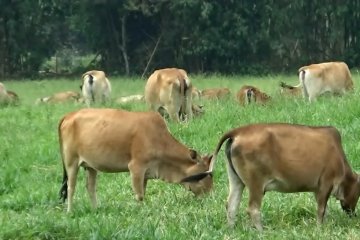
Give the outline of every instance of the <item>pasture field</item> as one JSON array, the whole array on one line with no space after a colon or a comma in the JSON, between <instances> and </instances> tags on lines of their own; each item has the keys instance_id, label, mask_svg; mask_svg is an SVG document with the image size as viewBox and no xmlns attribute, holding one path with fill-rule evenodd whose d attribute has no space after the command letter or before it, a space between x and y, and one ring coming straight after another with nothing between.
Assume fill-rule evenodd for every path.
<instances>
[{"instance_id":1,"label":"pasture field","mask_svg":"<svg viewBox=\"0 0 360 240\"><path fill-rule=\"evenodd\" d=\"M26 81L4 81L8 89L17 92L21 99L20 106L4 107L0 110L0 239L227 239L360 239L360 216L348 218L342 210L338 201L334 198L330 198L324 224L320 226L316 224L316 202L312 193L286 194L268 191L263 200L262 211L262 219L265 229L263 233L259 233L253 228L245 211L249 194L246 189L239 211L237 225L232 229L227 226L225 208L228 191L228 182L225 167L225 154L222 148L216 163L214 177L214 190L209 194L198 198L178 184L170 184L157 180L149 180L144 201L140 203L135 200L128 173L110 174L99 173L97 191L99 207L92 211L85 187L84 171L80 171L74 201L74 212L66 214L66 206L60 203L58 194L62 179L62 164L60 158L57 131L58 122L65 113L85 107L79 104L34 105L35 99L60 91L69 90L79 91L80 79L62 79L58 80ZM317 102L310 104L301 98L286 98L279 95L279 81L285 81L290 84L298 84L297 76L272 76L264 77L230 76L226 77L217 75L203 76L190 76L195 86L200 89L212 87L229 87L233 93L230 98L218 101L202 101L206 111L204 115L188 123L179 124L168 122L169 129L178 140L203 154L212 153L219 139L223 133L233 128L250 123L265 122L280 122L313 125L331 125L337 127L342 135L344 148L351 165L356 171L360 173L360 76L353 73L356 92L342 97L322 96ZM272 96L272 103L266 106L251 105L246 107L240 107L234 100L235 93L243 84L253 84ZM112 98L143 93L145 81L137 79L111 78L113 89ZM142 111L147 109L144 103L121 105L111 104L107 107L120 108L132 111Z\"/></svg>"}]
</instances>

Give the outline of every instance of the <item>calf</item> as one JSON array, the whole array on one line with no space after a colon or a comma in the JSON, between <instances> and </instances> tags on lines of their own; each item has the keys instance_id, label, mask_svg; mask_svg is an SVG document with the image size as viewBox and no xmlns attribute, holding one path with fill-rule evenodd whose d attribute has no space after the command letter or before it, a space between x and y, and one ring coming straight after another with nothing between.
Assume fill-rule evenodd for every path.
<instances>
[{"instance_id":1,"label":"calf","mask_svg":"<svg viewBox=\"0 0 360 240\"><path fill-rule=\"evenodd\" d=\"M147 81L145 88L145 100L152 110L157 111L162 111L159 109L163 108L169 115L171 119L178 122L182 119L186 119L190 120L193 114L191 109L192 103L192 89L193 87L191 82L187 75L186 71L182 69L172 68L163 69L157 70L151 75Z\"/></svg>"},{"instance_id":2,"label":"calf","mask_svg":"<svg viewBox=\"0 0 360 240\"><path fill-rule=\"evenodd\" d=\"M270 96L265 93L261 91L257 88L252 86L246 85L244 86L242 86L241 89L237 92L236 97L237 101L242 105L250 104L252 102L263 104L267 103L270 99Z\"/></svg>"},{"instance_id":3,"label":"calf","mask_svg":"<svg viewBox=\"0 0 360 240\"><path fill-rule=\"evenodd\" d=\"M213 88L209 89L205 89L201 91L201 97L205 99L214 99L218 100L222 98L226 97L230 95L230 89L228 88Z\"/></svg>"},{"instance_id":4,"label":"calf","mask_svg":"<svg viewBox=\"0 0 360 240\"><path fill-rule=\"evenodd\" d=\"M249 189L249 204L247 210L257 230L263 230L260 218L260 210L262 199L266 191L276 191L285 193L300 192L314 192L318 207L317 214L317 219L320 224L323 220L328 199L331 194L335 196L340 201L342 209L349 214L354 213L360 192L359 176L353 172L347 160L342 147L340 134L335 127L314 127L286 124L254 124L231 130L222 136L216 148L212 159L213 163L223 143L227 141L225 151L228 161L226 162L230 188L227 203L227 217L230 225L234 225L236 216L243 191L246 185Z\"/></svg>"},{"instance_id":5,"label":"calf","mask_svg":"<svg viewBox=\"0 0 360 240\"><path fill-rule=\"evenodd\" d=\"M298 96L302 95L302 87L300 86L292 86L287 84L283 82L281 82L280 85L280 91L281 95L288 96Z\"/></svg>"},{"instance_id":6,"label":"calf","mask_svg":"<svg viewBox=\"0 0 360 240\"><path fill-rule=\"evenodd\" d=\"M210 173L206 173L211 162L211 157L201 158L195 151L188 148L176 140L169 132L163 118L156 112L130 112L112 109L84 109L64 116L59 125L59 139L64 171L63 184L60 191L60 196L64 202L68 195L68 213L72 208L73 198L78 170L82 165L87 171L87 187L93 208L96 207L96 199L95 188L97 171L108 172L130 172L132 180L132 185L137 200L143 200L145 193L146 184L148 179L161 179L169 182L182 184L196 195L210 191L212 187L212 177ZM190 176L204 173L201 178L194 180Z\"/></svg>"},{"instance_id":7,"label":"calf","mask_svg":"<svg viewBox=\"0 0 360 240\"><path fill-rule=\"evenodd\" d=\"M348 91L353 89L353 83L349 69L346 63L342 62L325 62L327 63L314 64L307 66L302 67L298 70L300 83L303 88L303 97L309 99L310 102L316 99L316 97L325 92L329 92L337 94L343 94Z\"/></svg>"},{"instance_id":8,"label":"calf","mask_svg":"<svg viewBox=\"0 0 360 240\"><path fill-rule=\"evenodd\" d=\"M80 85L85 102L89 108L91 102L92 103L99 102L104 103L110 100L111 90L111 86L110 82L103 71L92 70L85 73L82 76L83 81L81 87Z\"/></svg>"},{"instance_id":9,"label":"calf","mask_svg":"<svg viewBox=\"0 0 360 240\"><path fill-rule=\"evenodd\" d=\"M35 103L35 104L46 103L54 103L54 104L58 103L75 102L79 102L81 98L80 94L76 92L70 91L64 91L66 92L62 92L56 93L50 96L37 99Z\"/></svg>"}]
</instances>

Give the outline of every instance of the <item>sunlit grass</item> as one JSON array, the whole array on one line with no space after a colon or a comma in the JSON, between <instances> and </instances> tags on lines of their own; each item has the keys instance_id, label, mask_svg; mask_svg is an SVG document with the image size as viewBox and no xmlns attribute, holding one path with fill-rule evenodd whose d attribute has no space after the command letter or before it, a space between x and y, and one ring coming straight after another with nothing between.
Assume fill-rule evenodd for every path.
<instances>
[{"instance_id":1,"label":"sunlit grass","mask_svg":"<svg viewBox=\"0 0 360 240\"><path fill-rule=\"evenodd\" d=\"M13 81L5 82L6 86L19 94L21 101L20 106L0 108L0 239L194 239L360 239L359 217L349 218L343 213L339 204L334 198L330 199L325 224L321 226L316 225L316 203L312 193L285 194L273 192L267 193L263 200L262 213L265 230L261 235L252 227L245 211L248 197L246 190L239 211L237 224L233 230L226 226L225 205L228 189L223 150L218 158L215 169L215 187L212 193L201 198L197 198L180 186L156 180L149 181L144 202L140 203L135 200L128 173L114 174L99 174L97 193L99 201L99 208L92 211L85 187L84 171L79 173L73 213L67 214L58 197L62 175L62 170L57 137L57 123L64 114L82 108L81 104L47 105L33 105L36 99L59 91L70 90L79 91L80 79L62 80L27 81ZM344 149L353 168L360 172L360 146L359 142L360 130L360 120L359 91L344 97L324 96L312 105L300 98L284 98L278 95L278 83L283 80L293 85L297 83L296 76L271 76L262 78L230 76L200 76L192 76L194 85L201 89L211 87L229 87L233 93L230 98L218 101L201 101L205 108L205 114L189 123L182 124L168 123L169 128L175 137L188 146L204 154L213 152L216 145L223 133L233 128L250 123L263 122L281 122L314 125L333 125L341 131ZM240 107L234 100L235 93L244 84L253 84L264 90L272 96L272 103L266 106L255 106ZM139 79L111 78L113 89L112 98L135 94L142 94L145 82ZM110 107L139 111L147 109L144 103L120 105L114 104ZM358 76L354 76L355 84L360 80Z\"/></svg>"}]
</instances>

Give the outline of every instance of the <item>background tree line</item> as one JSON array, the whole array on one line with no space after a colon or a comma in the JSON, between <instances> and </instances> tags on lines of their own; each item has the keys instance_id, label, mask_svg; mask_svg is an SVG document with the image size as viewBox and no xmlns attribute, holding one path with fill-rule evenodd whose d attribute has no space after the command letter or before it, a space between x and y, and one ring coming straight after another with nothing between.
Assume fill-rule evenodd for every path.
<instances>
[{"instance_id":1,"label":"background tree line","mask_svg":"<svg viewBox=\"0 0 360 240\"><path fill-rule=\"evenodd\" d=\"M175 0L0 0L0 77L34 75L44 68L44 63L51 57L91 56L86 64L69 68L68 72L81 72L88 68L98 68L114 74L146 74L156 68L175 66L184 68L191 72L209 72L251 74L258 74L279 71L293 71L302 65L323 61L338 60L346 61L350 67L360 66L360 0L300 0L296 1L274 0ZM51 70L61 72L57 69Z\"/></svg>"}]
</instances>

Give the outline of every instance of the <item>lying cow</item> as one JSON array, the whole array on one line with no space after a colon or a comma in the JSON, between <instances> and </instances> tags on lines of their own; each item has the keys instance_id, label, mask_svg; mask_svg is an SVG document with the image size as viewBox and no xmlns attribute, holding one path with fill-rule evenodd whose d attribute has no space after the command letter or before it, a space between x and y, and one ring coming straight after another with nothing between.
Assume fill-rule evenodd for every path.
<instances>
[{"instance_id":1,"label":"lying cow","mask_svg":"<svg viewBox=\"0 0 360 240\"><path fill-rule=\"evenodd\" d=\"M212 88L208 89L205 89L201 91L201 98L208 99L214 99L218 100L222 98L226 97L230 95L230 89L228 88Z\"/></svg>"},{"instance_id":2,"label":"lying cow","mask_svg":"<svg viewBox=\"0 0 360 240\"><path fill-rule=\"evenodd\" d=\"M157 70L151 75L147 81L145 88L145 100L152 110L159 111L161 107L167 112L172 120L179 122L181 118L181 120L186 119L190 120L192 117L192 112L191 108L192 104L192 89L193 87L191 82L187 75L186 71L182 69L172 68L163 69Z\"/></svg>"},{"instance_id":3,"label":"lying cow","mask_svg":"<svg viewBox=\"0 0 360 240\"><path fill-rule=\"evenodd\" d=\"M60 122L58 129L61 153L63 159L64 175L60 195L64 202L68 196L68 213L72 208L73 198L78 170L82 165L87 171L87 187L93 207L96 207L96 200L95 185L97 172L130 172L134 192L138 201L144 200L146 184L148 179L161 179L169 182L182 184L196 195L210 191L212 187L212 174L204 174L202 179L192 180L191 176L208 171L211 161L211 157L201 158L195 151L188 148L176 140L169 132L164 120L157 112L130 112L112 109L84 109L79 111L67 114Z\"/></svg>"},{"instance_id":4,"label":"lying cow","mask_svg":"<svg viewBox=\"0 0 360 240\"><path fill-rule=\"evenodd\" d=\"M17 94L15 92L7 90L2 82L1 84L0 82L0 105L8 105L17 104L19 102L19 98Z\"/></svg>"},{"instance_id":5,"label":"lying cow","mask_svg":"<svg viewBox=\"0 0 360 240\"><path fill-rule=\"evenodd\" d=\"M79 93L71 91L64 91L66 92L62 92L56 93L50 96L37 99L35 103L36 104L46 103L55 104L60 103L75 102L73 103L80 102L81 100L81 96Z\"/></svg>"},{"instance_id":6,"label":"lying cow","mask_svg":"<svg viewBox=\"0 0 360 240\"><path fill-rule=\"evenodd\" d=\"M257 229L262 230L260 211L261 202L266 191L275 191L287 193L298 192L314 192L318 206L317 215L318 222L322 224L330 194L334 195L340 201L342 209L350 215L354 213L360 193L360 180L358 175L352 171L344 153L341 142L341 137L337 129L333 127L314 127L286 124L254 124L231 130L222 136L216 148L212 159L213 163L223 143L227 141L225 151L228 159L226 163L230 187L227 203L227 217L230 225L234 225L236 216L243 191L246 185L249 189L249 204L247 211Z\"/></svg>"},{"instance_id":7,"label":"lying cow","mask_svg":"<svg viewBox=\"0 0 360 240\"><path fill-rule=\"evenodd\" d=\"M136 102L143 102L144 100L144 96L142 95L132 95L128 96L117 98L115 102L119 104L133 103Z\"/></svg>"},{"instance_id":8,"label":"lying cow","mask_svg":"<svg viewBox=\"0 0 360 240\"><path fill-rule=\"evenodd\" d=\"M261 91L257 88L252 86L246 85L244 86L242 86L240 90L237 92L236 97L237 101L242 105L251 104L251 102L257 103L259 104L263 104L267 103L270 99L270 96L265 93Z\"/></svg>"},{"instance_id":9,"label":"lying cow","mask_svg":"<svg viewBox=\"0 0 360 240\"><path fill-rule=\"evenodd\" d=\"M329 92L337 94L342 94L353 89L353 83L349 69L346 63L342 62L325 62L327 63L314 64L307 66L302 67L298 70L299 74L300 85L303 87L303 96L311 102L317 98L320 95L325 92Z\"/></svg>"},{"instance_id":10,"label":"lying cow","mask_svg":"<svg viewBox=\"0 0 360 240\"><path fill-rule=\"evenodd\" d=\"M301 96L303 91L301 86L292 86L287 84L283 82L281 82L280 85L280 91L281 95L288 96Z\"/></svg>"},{"instance_id":11,"label":"lying cow","mask_svg":"<svg viewBox=\"0 0 360 240\"><path fill-rule=\"evenodd\" d=\"M108 101L110 101L111 90L111 86L110 82L103 71L92 70L85 73L82 76L83 81L81 87L80 85L85 102L89 107L91 103L104 103Z\"/></svg>"}]
</instances>

